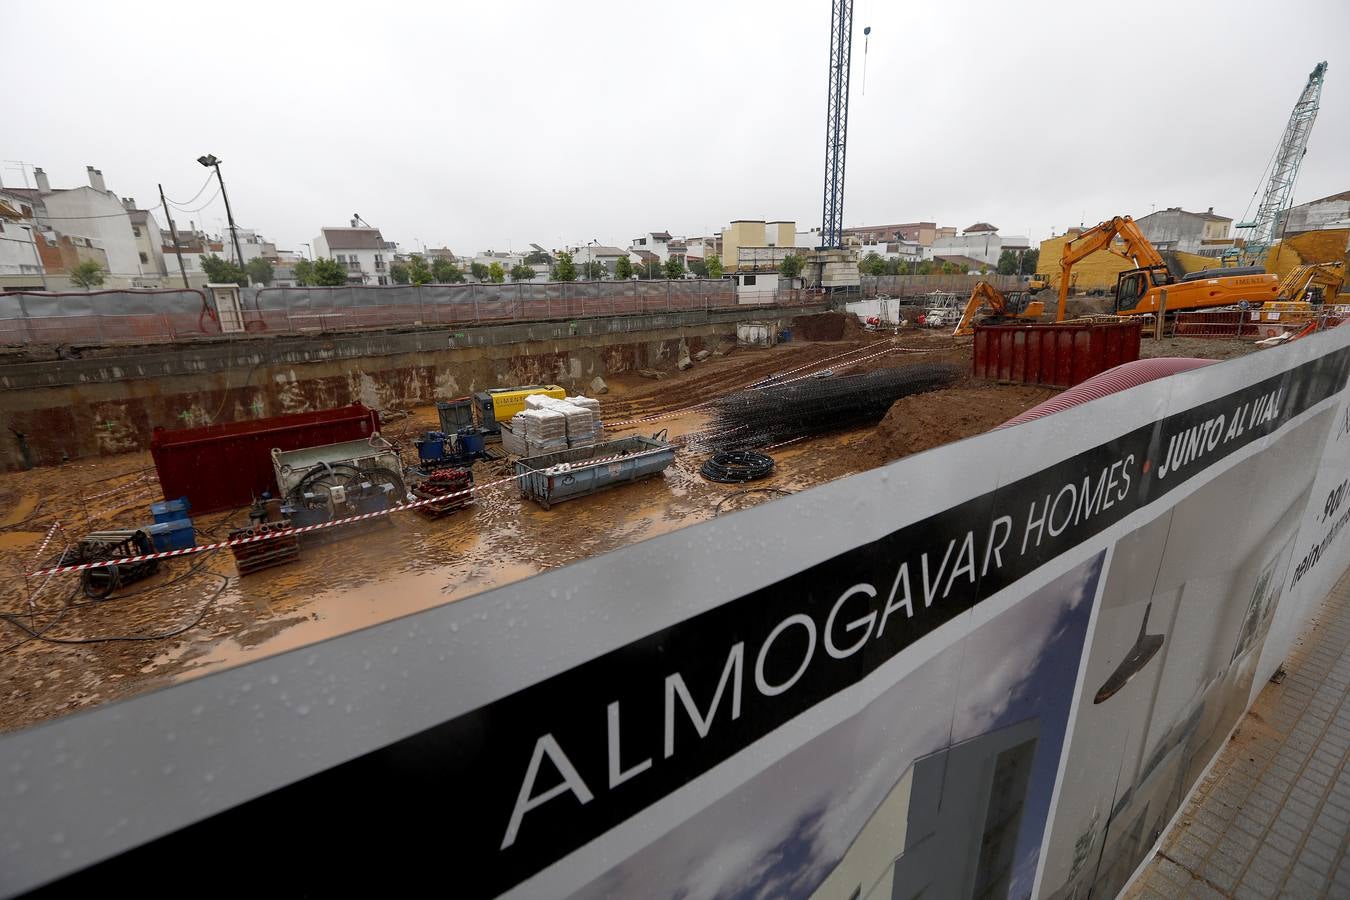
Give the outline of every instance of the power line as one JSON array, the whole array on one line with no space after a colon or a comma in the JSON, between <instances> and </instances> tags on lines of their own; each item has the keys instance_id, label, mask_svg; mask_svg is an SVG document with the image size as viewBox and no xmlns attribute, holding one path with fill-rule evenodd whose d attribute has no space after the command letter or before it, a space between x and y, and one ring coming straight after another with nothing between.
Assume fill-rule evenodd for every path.
<instances>
[{"instance_id":1,"label":"power line","mask_svg":"<svg viewBox=\"0 0 1350 900\"><path fill-rule=\"evenodd\" d=\"M188 200L180 202L171 200L167 201L172 205L177 206L184 206L196 201L206 189L212 180L209 174L196 194Z\"/></svg>"},{"instance_id":2,"label":"power line","mask_svg":"<svg viewBox=\"0 0 1350 900\"><path fill-rule=\"evenodd\" d=\"M129 216L131 211L128 210L121 213L90 216L55 216L44 214L39 215L35 214L33 218L39 220L49 220L70 221L100 219L113 218L120 218L124 216ZM150 211L159 208L159 203L145 209L142 211Z\"/></svg>"},{"instance_id":3,"label":"power line","mask_svg":"<svg viewBox=\"0 0 1350 900\"><path fill-rule=\"evenodd\" d=\"M180 205L172 201L168 201L169 205L181 212L190 213L197 213L212 205L220 193L220 189L218 185L216 190L208 201L201 206L194 209L187 209L185 205Z\"/></svg>"}]
</instances>

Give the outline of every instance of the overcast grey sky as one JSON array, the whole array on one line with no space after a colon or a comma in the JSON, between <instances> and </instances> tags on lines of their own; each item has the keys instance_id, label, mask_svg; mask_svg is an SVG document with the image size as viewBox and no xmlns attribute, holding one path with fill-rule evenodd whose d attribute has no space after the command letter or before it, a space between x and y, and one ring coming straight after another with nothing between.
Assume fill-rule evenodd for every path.
<instances>
[{"instance_id":1,"label":"overcast grey sky","mask_svg":"<svg viewBox=\"0 0 1350 900\"><path fill-rule=\"evenodd\" d=\"M643 230L704 234L736 218L795 219L802 228L820 225L829 0L688 0L675 4L521 2L341 3L1 2L0 7L9 88L0 95L0 158L44 166L56 187L83 184L86 163L103 169L110 188L148 204L161 180L171 200L189 200L207 174L193 160L207 151L221 157L236 219L290 248L357 212L407 249L420 242L464 252L590 240L623 245ZM1343 0L1087 3L856 0L845 225L930 220L962 228L980 220L1039 239L1074 224L1175 205L1241 218L1309 72L1318 60L1330 61L1322 105L1296 191L1296 203L1350 188L1350 4ZM219 200L189 217L217 230L225 215ZM22 184L17 165L0 167L6 185ZM873 27L865 56L862 26Z\"/></svg>"}]
</instances>

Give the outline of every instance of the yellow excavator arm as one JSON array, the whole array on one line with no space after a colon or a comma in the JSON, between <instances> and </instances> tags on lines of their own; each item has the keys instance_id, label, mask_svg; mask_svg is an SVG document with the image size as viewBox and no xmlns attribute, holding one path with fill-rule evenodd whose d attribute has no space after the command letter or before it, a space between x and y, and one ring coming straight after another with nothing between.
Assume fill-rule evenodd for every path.
<instances>
[{"instance_id":1,"label":"yellow excavator arm","mask_svg":"<svg viewBox=\"0 0 1350 900\"><path fill-rule=\"evenodd\" d=\"M1006 305L1005 299L999 291L986 281L980 280L974 287L962 315L952 336L960 336L972 334L974 330L973 321L976 314L982 306L987 305L997 312L1002 310Z\"/></svg>"},{"instance_id":2,"label":"yellow excavator arm","mask_svg":"<svg viewBox=\"0 0 1350 900\"><path fill-rule=\"evenodd\" d=\"M1278 296L1279 301L1301 301L1310 285L1316 285L1322 288L1323 298L1326 302L1335 303L1344 283L1344 261L1334 261L1325 263L1304 264L1295 267L1280 282Z\"/></svg>"},{"instance_id":3,"label":"yellow excavator arm","mask_svg":"<svg viewBox=\"0 0 1350 900\"><path fill-rule=\"evenodd\" d=\"M1039 301L1025 302L1020 310L1014 310L1007 297L991 284L981 279L974 288L952 336L968 335L974 333L974 319L981 309L987 307L992 315L997 318L1013 318L1039 321L1044 311L1044 304Z\"/></svg>"},{"instance_id":4,"label":"yellow excavator arm","mask_svg":"<svg viewBox=\"0 0 1350 900\"><path fill-rule=\"evenodd\" d=\"M1133 261L1136 268L1144 268L1154 266L1165 266L1165 261L1144 235L1132 218L1128 216L1117 216L1089 229L1064 245L1060 263L1061 270L1056 317L1057 322L1065 319L1073 265L1101 249ZM1124 250L1117 250L1113 244L1117 237L1124 241Z\"/></svg>"}]
</instances>

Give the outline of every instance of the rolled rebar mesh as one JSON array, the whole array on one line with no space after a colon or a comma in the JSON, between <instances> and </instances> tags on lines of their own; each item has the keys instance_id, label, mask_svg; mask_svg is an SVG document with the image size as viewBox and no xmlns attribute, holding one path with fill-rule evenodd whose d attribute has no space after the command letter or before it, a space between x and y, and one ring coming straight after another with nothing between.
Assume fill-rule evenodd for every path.
<instances>
[{"instance_id":1,"label":"rolled rebar mesh","mask_svg":"<svg viewBox=\"0 0 1350 900\"><path fill-rule=\"evenodd\" d=\"M713 402L712 422L697 438L698 447L714 451L758 447L880 420L896 400L902 397L942 387L960 378L965 369L957 365L934 363L888 368L853 376L803 379L786 385L739 391Z\"/></svg>"}]
</instances>

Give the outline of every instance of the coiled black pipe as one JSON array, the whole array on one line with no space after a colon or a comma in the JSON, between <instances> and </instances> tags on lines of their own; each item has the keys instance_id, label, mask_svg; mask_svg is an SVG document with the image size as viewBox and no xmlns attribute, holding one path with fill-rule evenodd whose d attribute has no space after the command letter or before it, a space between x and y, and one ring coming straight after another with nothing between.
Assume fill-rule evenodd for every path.
<instances>
[{"instance_id":1,"label":"coiled black pipe","mask_svg":"<svg viewBox=\"0 0 1350 900\"><path fill-rule=\"evenodd\" d=\"M732 450L717 453L702 464L700 471L703 477L708 480L720 483L743 483L764 478L771 474L774 468L774 459L766 454L748 450Z\"/></svg>"}]
</instances>

